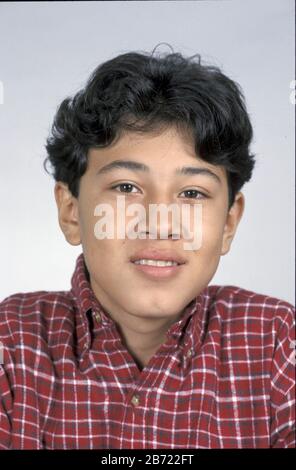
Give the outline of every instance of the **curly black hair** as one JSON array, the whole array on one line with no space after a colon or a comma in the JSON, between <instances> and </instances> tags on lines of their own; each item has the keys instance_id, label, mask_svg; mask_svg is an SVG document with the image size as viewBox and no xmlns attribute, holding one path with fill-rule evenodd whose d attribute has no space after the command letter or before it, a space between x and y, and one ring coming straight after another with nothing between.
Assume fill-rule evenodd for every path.
<instances>
[{"instance_id":1,"label":"curly black hair","mask_svg":"<svg viewBox=\"0 0 296 470\"><path fill-rule=\"evenodd\" d=\"M54 180L66 183L74 197L78 197L80 177L84 174L87 168L87 156L89 148L104 148L116 143L124 131L135 131L141 133L158 132L174 125L180 132L186 132L193 140L196 155L209 163L225 167L229 191L229 209L232 205L236 194L251 177L255 162L254 155L250 153L249 148L253 136L253 132L240 85L228 77L216 66L203 64L199 54L189 57L173 52L155 56L155 47L152 53L142 52L131 52L122 54L99 65L90 76L84 88L76 93L74 97L68 97L62 101L56 113L49 137L46 142L47 157L44 163L45 171L49 160L53 170Z\"/></svg>"}]
</instances>

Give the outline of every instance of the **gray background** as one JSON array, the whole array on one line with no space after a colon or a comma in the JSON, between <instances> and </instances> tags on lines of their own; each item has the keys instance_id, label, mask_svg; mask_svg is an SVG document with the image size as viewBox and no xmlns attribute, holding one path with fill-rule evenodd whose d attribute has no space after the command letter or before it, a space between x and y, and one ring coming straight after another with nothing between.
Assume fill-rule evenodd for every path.
<instances>
[{"instance_id":1,"label":"gray background","mask_svg":"<svg viewBox=\"0 0 296 470\"><path fill-rule=\"evenodd\" d=\"M68 245L59 229L53 191L54 181L43 171L42 164L45 155L44 144L57 106L64 97L76 91L83 85L89 74L99 63L129 50L151 50L158 42L169 42L176 51L190 55L201 53L204 59L219 66L243 87L255 132L255 137L252 149L257 155L257 166L252 181L245 185L246 208L230 253L222 258L217 272L210 284L231 284L280 298L294 303L294 107L290 100L290 83L294 78L294 1L220 1L130 2L0 3L0 79L3 89L3 101L0 105L0 224L1 265L0 270L0 300L13 293L40 290L68 290L76 258L82 249Z\"/></svg>"}]
</instances>

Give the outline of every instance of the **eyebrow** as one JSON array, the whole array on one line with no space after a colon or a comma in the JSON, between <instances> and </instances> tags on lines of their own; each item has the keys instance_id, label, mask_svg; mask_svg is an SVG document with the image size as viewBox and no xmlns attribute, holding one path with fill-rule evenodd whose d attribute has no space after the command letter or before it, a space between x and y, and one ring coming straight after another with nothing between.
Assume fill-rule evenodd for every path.
<instances>
[{"instance_id":1,"label":"eyebrow","mask_svg":"<svg viewBox=\"0 0 296 470\"><path fill-rule=\"evenodd\" d=\"M149 166L139 162L127 160L116 160L100 168L96 174L100 175L108 173L115 169L126 169L137 172L142 172L149 173L150 171ZM187 175L191 176L198 175L204 175L209 176L214 179L219 183L221 183L221 180L218 175L211 171L210 169L198 167L184 166L185 167L180 167L175 170L176 175Z\"/></svg>"}]
</instances>

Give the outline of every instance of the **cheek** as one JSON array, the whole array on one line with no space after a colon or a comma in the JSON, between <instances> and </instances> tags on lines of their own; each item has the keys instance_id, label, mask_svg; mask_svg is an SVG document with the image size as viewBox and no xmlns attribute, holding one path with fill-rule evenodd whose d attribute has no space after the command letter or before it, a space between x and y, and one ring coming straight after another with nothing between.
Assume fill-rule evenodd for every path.
<instances>
[{"instance_id":1,"label":"cheek","mask_svg":"<svg viewBox=\"0 0 296 470\"><path fill-rule=\"evenodd\" d=\"M122 266L124 259L123 255L125 249L124 245L125 241L123 240L109 239L97 240L94 235L89 240L85 240L84 250L97 262L104 265L104 269L109 269Z\"/></svg>"},{"instance_id":2,"label":"cheek","mask_svg":"<svg viewBox=\"0 0 296 470\"><path fill-rule=\"evenodd\" d=\"M85 195L86 194L81 192L78 203L79 217L79 223L81 236L82 240L82 244L86 242L91 242L93 238L95 241L94 231L94 227L97 219L94 215L96 204Z\"/></svg>"},{"instance_id":3,"label":"cheek","mask_svg":"<svg viewBox=\"0 0 296 470\"><path fill-rule=\"evenodd\" d=\"M93 239L96 240L83 246L83 251L88 269L96 283L102 287L107 291L116 289L119 290L122 285L122 275L124 267L124 261L121 255L123 251L122 245L122 240L116 242L116 240L99 240Z\"/></svg>"},{"instance_id":4,"label":"cheek","mask_svg":"<svg viewBox=\"0 0 296 470\"><path fill-rule=\"evenodd\" d=\"M204 211L203 215L202 232L202 244L200 249L200 253L206 257L218 256L220 255L223 238L224 223L224 219L218 211L208 212Z\"/></svg>"}]
</instances>

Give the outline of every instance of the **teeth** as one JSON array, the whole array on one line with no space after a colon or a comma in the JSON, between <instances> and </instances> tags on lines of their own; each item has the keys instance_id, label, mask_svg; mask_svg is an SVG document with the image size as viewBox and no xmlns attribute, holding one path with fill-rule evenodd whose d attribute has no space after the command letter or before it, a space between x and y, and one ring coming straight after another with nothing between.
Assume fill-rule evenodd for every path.
<instances>
[{"instance_id":1,"label":"teeth","mask_svg":"<svg viewBox=\"0 0 296 470\"><path fill-rule=\"evenodd\" d=\"M178 265L178 263L174 261L153 260L147 259L140 259L142 260L137 260L133 263L137 264L155 266L174 266Z\"/></svg>"}]
</instances>

